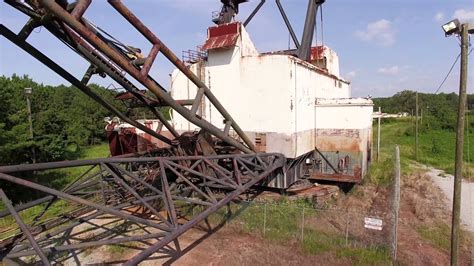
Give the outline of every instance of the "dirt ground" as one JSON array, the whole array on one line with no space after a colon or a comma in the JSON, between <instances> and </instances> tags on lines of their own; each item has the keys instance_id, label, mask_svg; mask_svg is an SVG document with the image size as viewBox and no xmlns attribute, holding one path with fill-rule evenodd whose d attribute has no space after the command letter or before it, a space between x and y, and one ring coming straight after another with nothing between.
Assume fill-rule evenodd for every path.
<instances>
[{"instance_id":1,"label":"dirt ground","mask_svg":"<svg viewBox=\"0 0 474 266\"><path fill-rule=\"evenodd\" d=\"M399 230L399 259L402 264L433 265L448 265L450 261L449 248L441 248L421 236L417 228L423 227L428 228L437 228L443 226L448 229L451 222L451 217L449 209L445 203L446 197L436 184L434 184L429 175L426 174L426 169L410 175L403 176L402 180L400 217ZM467 241L462 241L460 249L460 265L473 265L474 245L473 238ZM435 234L443 232L433 231L432 237L437 238ZM450 238L448 234L445 238Z\"/></svg>"},{"instance_id":2,"label":"dirt ground","mask_svg":"<svg viewBox=\"0 0 474 266\"><path fill-rule=\"evenodd\" d=\"M351 261L346 258L340 258L327 253L311 256L304 253L297 241L283 244L268 241L255 234L242 233L225 226L210 235L199 229L190 230L180 237L180 246L183 252L174 256L152 258L144 262L143 265L171 264L176 265L352 265ZM449 265L449 250L439 246L420 234L419 227L436 228L441 224L449 225L450 215L447 207L444 202L446 199L442 192L423 171L402 177L400 212L398 235L398 260L401 265ZM332 203L334 208L346 208L363 212L386 212L392 195L391 188L379 188L368 184L357 186L348 194L342 194ZM125 249L119 253L111 253L104 246L81 256L82 263L103 262L119 265L139 252L141 248ZM473 242L469 244L463 243L461 250L461 256L460 265L473 265ZM65 264L75 264L73 260Z\"/></svg>"},{"instance_id":3,"label":"dirt ground","mask_svg":"<svg viewBox=\"0 0 474 266\"><path fill-rule=\"evenodd\" d=\"M303 254L297 243L288 243L285 245L274 244L264 240L261 237L248 234L236 234L235 230L224 227L212 234L208 234L203 230L193 229L185 233L180 239L180 245L183 252L176 256L171 256L151 257L139 265L329 265L349 265L352 263L348 259L342 258L335 258L329 254L325 254L316 256L310 256ZM86 255L80 254L79 259L82 264L95 264L98 262L108 264L121 264L138 253L141 249L131 249L125 250L121 253L115 253L111 254L104 246L94 250ZM77 265L72 259L62 264L67 265Z\"/></svg>"}]
</instances>

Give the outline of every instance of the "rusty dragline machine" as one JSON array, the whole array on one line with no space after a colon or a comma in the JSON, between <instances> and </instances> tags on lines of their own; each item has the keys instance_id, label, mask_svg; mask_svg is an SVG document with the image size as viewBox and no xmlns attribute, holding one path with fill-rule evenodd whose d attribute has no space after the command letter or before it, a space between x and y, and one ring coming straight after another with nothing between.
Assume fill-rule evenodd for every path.
<instances>
[{"instance_id":1,"label":"rusty dragline machine","mask_svg":"<svg viewBox=\"0 0 474 266\"><path fill-rule=\"evenodd\" d=\"M118 118L106 125L113 157L96 159L0 166L0 182L20 187L43 195L30 202L13 205L4 190L0 189L0 196L6 208L0 212L0 218L11 217L19 227L0 228L0 256L6 264L41 262L46 265L68 261L80 264L82 251L96 247L140 242L144 247L125 263L133 266L157 253L164 257L171 257L180 252L179 236L255 186L286 189L300 180L309 179L356 183L361 181L370 161L372 103L369 99L351 98L349 82L340 77L338 55L327 46L312 46L317 12L324 0L309 0L302 38L298 40L279 0L277 5L296 47L288 50L258 53L245 28L266 1L262 0L243 23L233 20L244 0L222 0L222 9L212 18L216 25L209 28L206 43L185 62L181 60L119 0L108 0L109 4L152 45L147 53L119 41L83 16L92 0L80 0L70 3L66 0L4 0L8 4L30 18L19 33L14 33L5 25L0 25L0 34L69 82ZM27 41L31 31L41 26L91 64L83 77L78 79ZM87 84L93 75L108 76L125 89L116 99L134 102L134 106L146 107L154 116L153 120L141 121L130 118L94 92ZM36 174L41 171L82 166L86 171L60 190L21 177L26 172ZM171 87L168 91L149 73L159 53L177 68L171 75ZM161 110L164 106L172 111L172 120L167 120ZM146 139L146 147L141 149L137 143ZM29 217L20 214L28 209ZM132 138L137 146L128 145Z\"/></svg>"}]
</instances>

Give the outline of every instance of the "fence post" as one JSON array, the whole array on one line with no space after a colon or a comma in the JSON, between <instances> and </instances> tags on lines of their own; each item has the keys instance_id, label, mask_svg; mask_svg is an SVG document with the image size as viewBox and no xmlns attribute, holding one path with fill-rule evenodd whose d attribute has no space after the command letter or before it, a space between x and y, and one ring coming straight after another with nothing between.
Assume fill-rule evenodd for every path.
<instances>
[{"instance_id":1,"label":"fence post","mask_svg":"<svg viewBox=\"0 0 474 266\"><path fill-rule=\"evenodd\" d=\"M263 229L263 234L265 237L266 228L266 224L267 208L267 204L265 201L264 206L264 214Z\"/></svg>"},{"instance_id":2,"label":"fence post","mask_svg":"<svg viewBox=\"0 0 474 266\"><path fill-rule=\"evenodd\" d=\"M347 248L348 244L348 232L349 216L349 212L346 208L346 219L345 234L345 245Z\"/></svg>"},{"instance_id":3,"label":"fence post","mask_svg":"<svg viewBox=\"0 0 474 266\"><path fill-rule=\"evenodd\" d=\"M305 209L303 206L302 211L302 215L301 230L301 241L305 240L304 239L304 235L305 219Z\"/></svg>"},{"instance_id":4,"label":"fence post","mask_svg":"<svg viewBox=\"0 0 474 266\"><path fill-rule=\"evenodd\" d=\"M380 141L381 135L380 137L381 132L380 127L381 129L381 118L382 114L381 112L381 108L379 105L379 110L378 125L377 132L378 130L377 139L377 162L379 161L380 151Z\"/></svg>"},{"instance_id":5,"label":"fence post","mask_svg":"<svg viewBox=\"0 0 474 266\"><path fill-rule=\"evenodd\" d=\"M397 237L398 223L400 195L400 154L399 147L400 146L396 145L395 150L395 166L394 189L393 216L393 220L392 253L392 260L395 262L397 259Z\"/></svg>"}]
</instances>

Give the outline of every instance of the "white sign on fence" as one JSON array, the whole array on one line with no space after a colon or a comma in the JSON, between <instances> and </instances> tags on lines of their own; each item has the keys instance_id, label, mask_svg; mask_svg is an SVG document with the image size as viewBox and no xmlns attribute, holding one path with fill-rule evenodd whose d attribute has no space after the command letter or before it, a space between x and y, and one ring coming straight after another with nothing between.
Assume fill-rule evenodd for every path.
<instances>
[{"instance_id":1,"label":"white sign on fence","mask_svg":"<svg viewBox=\"0 0 474 266\"><path fill-rule=\"evenodd\" d=\"M382 230L383 221L380 219L375 218L365 217L364 222L364 227L369 229L378 230Z\"/></svg>"}]
</instances>

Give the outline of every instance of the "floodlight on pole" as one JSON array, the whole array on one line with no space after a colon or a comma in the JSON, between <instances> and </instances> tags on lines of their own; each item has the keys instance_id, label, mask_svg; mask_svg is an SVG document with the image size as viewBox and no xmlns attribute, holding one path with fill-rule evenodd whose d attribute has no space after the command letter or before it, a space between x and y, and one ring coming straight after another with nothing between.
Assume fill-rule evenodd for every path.
<instances>
[{"instance_id":1,"label":"floodlight on pole","mask_svg":"<svg viewBox=\"0 0 474 266\"><path fill-rule=\"evenodd\" d=\"M458 265L459 245L460 239L459 235L460 227L461 195L463 160L464 138L465 109L467 101L466 89L467 89L468 60L469 34L474 33L474 29L467 23L460 24L459 19L455 19L442 26L446 36L456 34L460 36L461 44L461 54L459 95L457 119L456 144L455 153L455 168L454 175L453 198L452 219L451 234L451 265Z\"/></svg>"},{"instance_id":2,"label":"floodlight on pole","mask_svg":"<svg viewBox=\"0 0 474 266\"><path fill-rule=\"evenodd\" d=\"M460 31L460 22L458 19L454 19L450 21L443 25L442 26L443 31L444 31L446 36L448 36L454 33L459 33Z\"/></svg>"},{"instance_id":3,"label":"floodlight on pole","mask_svg":"<svg viewBox=\"0 0 474 266\"><path fill-rule=\"evenodd\" d=\"M32 141L34 138L33 128L32 119L32 114L31 110L30 97L32 94L32 88L25 88L24 91L25 95L26 95L27 105L28 119L29 121L30 137ZM32 162L35 163L36 161L36 155L34 145L32 148Z\"/></svg>"}]
</instances>

